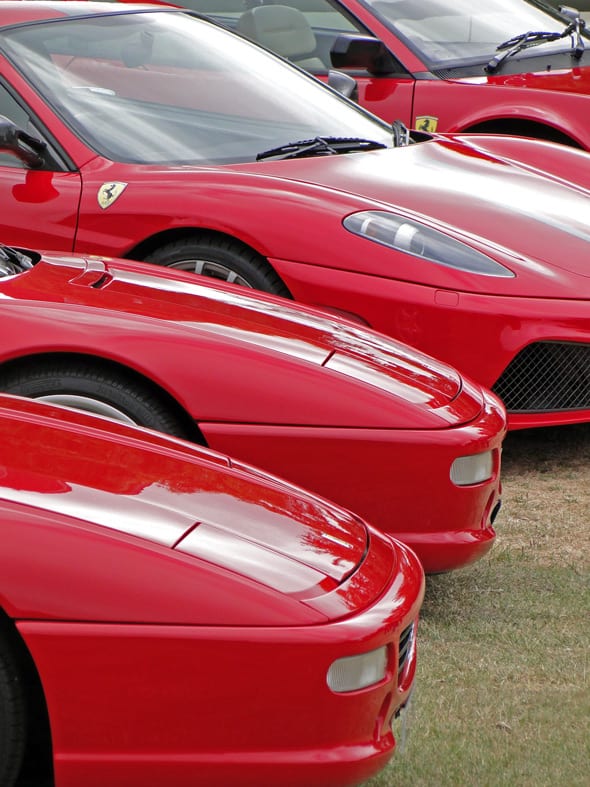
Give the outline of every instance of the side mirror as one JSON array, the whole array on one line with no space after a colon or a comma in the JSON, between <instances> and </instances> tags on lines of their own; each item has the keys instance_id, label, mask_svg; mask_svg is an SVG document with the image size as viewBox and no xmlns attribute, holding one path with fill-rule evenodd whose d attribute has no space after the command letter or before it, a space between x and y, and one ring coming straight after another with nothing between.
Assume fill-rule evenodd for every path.
<instances>
[{"instance_id":1,"label":"side mirror","mask_svg":"<svg viewBox=\"0 0 590 787\"><path fill-rule=\"evenodd\" d=\"M0 152L8 153L14 155L31 168L36 168L41 166L43 162L43 154L46 148L46 143L30 135L6 117L0 114Z\"/></svg>"},{"instance_id":2,"label":"side mirror","mask_svg":"<svg viewBox=\"0 0 590 787\"><path fill-rule=\"evenodd\" d=\"M342 34L336 38L330 51L331 61L334 68L362 69L374 75L382 75L396 73L405 73L405 69L401 65L393 56L380 40L369 36Z\"/></svg>"},{"instance_id":3,"label":"side mirror","mask_svg":"<svg viewBox=\"0 0 590 787\"><path fill-rule=\"evenodd\" d=\"M328 85L344 96L358 103L359 98L358 83L353 77L340 71L331 68L328 73Z\"/></svg>"}]
</instances>

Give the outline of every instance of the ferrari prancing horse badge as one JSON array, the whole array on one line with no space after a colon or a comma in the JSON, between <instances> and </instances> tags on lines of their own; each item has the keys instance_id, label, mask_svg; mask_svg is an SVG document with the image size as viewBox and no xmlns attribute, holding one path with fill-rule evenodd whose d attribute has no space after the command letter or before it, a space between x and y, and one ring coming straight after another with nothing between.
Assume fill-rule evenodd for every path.
<instances>
[{"instance_id":1,"label":"ferrari prancing horse badge","mask_svg":"<svg viewBox=\"0 0 590 787\"><path fill-rule=\"evenodd\" d=\"M105 209L112 205L125 189L128 184L123 182L107 182L100 187L97 194L98 205L103 209Z\"/></svg>"},{"instance_id":2,"label":"ferrari prancing horse badge","mask_svg":"<svg viewBox=\"0 0 590 787\"><path fill-rule=\"evenodd\" d=\"M433 116L416 116L415 127L418 131L419 130L432 133L436 131L438 120L438 118Z\"/></svg>"}]
</instances>

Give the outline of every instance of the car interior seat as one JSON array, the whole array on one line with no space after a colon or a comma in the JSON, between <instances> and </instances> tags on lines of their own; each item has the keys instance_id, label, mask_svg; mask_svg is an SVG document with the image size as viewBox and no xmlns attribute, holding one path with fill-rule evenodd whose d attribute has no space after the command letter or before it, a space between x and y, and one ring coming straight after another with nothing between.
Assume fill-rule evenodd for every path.
<instances>
[{"instance_id":1,"label":"car interior seat","mask_svg":"<svg viewBox=\"0 0 590 787\"><path fill-rule=\"evenodd\" d=\"M316 38L306 18L302 12L294 8L283 5L260 5L252 8L242 14L238 20L236 29L245 36L284 57L302 68L313 72L326 71L326 66L320 58L312 55L316 49Z\"/></svg>"}]
</instances>

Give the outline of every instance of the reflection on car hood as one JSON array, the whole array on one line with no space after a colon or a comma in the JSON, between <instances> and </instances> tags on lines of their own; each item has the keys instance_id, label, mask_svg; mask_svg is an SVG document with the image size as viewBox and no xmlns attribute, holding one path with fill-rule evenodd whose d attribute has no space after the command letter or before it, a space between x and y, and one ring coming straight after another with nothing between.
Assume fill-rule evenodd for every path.
<instances>
[{"instance_id":1,"label":"reflection on car hood","mask_svg":"<svg viewBox=\"0 0 590 787\"><path fill-rule=\"evenodd\" d=\"M480 78L464 80L470 82L486 82L492 85L500 85L520 88L524 87L532 89L556 91L580 95L586 103L590 105L590 68L587 64L585 67L576 67L572 69L558 69L550 71L546 70L531 73L503 74L492 75Z\"/></svg>"},{"instance_id":2,"label":"reflection on car hood","mask_svg":"<svg viewBox=\"0 0 590 787\"><path fill-rule=\"evenodd\" d=\"M541 278L551 279L553 297L588 297L590 293L590 269L587 262L590 237L588 206L590 194L590 159L586 153L550 143L499 137L439 138L400 149L299 160L292 166L293 162L267 162L268 173L307 183L314 183L358 198L359 209L393 210L451 233L497 259L517 273L517 280L469 275L474 287L489 293L498 292L535 295ZM426 284L444 286L446 273L442 266L414 266L415 277L419 279L423 268ZM586 283L572 280L571 275L587 278ZM568 171L568 180L553 174Z\"/></svg>"},{"instance_id":3,"label":"reflection on car hood","mask_svg":"<svg viewBox=\"0 0 590 787\"><path fill-rule=\"evenodd\" d=\"M266 390L271 384L273 359L292 359L293 364L279 370L281 375L298 375L300 390L314 390L314 396L328 397L333 420L317 411L299 407L297 413L288 412L289 423L314 423L374 427L437 428L471 421L480 414L483 400L481 390L463 380L458 371L401 343L378 334L352 322L335 318L314 310L291 306L287 300L269 297L237 287L217 287L188 274L180 274L133 262L48 256L28 272L3 283L2 292L9 297L64 304L64 312L73 305L110 311L112 323L124 317L147 336L165 333L171 342L185 341L186 353L193 355L196 347L214 344L218 356L224 358L234 377L239 373L227 354L231 352L235 364L249 367L262 357ZM198 416L203 420L228 418L216 402L217 412L202 409ZM317 389L319 381L326 385L326 393ZM203 405L213 407L203 395Z\"/></svg>"},{"instance_id":4,"label":"reflection on car hood","mask_svg":"<svg viewBox=\"0 0 590 787\"><path fill-rule=\"evenodd\" d=\"M166 548L174 548L276 590L302 598L316 597L341 585L361 563L369 546L366 526L351 514L244 465L232 469L228 458L157 435L151 442L142 442L142 432L90 416L3 395L0 399L0 499L67 516L104 529L105 538L118 532ZM58 412L60 422L49 417Z\"/></svg>"}]
</instances>

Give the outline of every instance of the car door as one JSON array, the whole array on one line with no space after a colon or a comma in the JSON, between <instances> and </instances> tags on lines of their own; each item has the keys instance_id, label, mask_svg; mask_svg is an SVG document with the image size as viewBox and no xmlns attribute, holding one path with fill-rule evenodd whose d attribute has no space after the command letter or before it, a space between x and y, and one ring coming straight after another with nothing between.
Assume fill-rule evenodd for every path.
<instances>
[{"instance_id":1,"label":"car door","mask_svg":"<svg viewBox=\"0 0 590 787\"><path fill-rule=\"evenodd\" d=\"M6 244L48 249L73 250L77 224L81 185L80 175L59 149L42 124L4 76L0 72L0 114L28 133L44 141L47 145L44 163L38 168L32 168L19 159L14 153L0 148L0 240Z\"/></svg>"}]
</instances>

